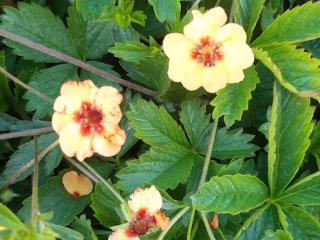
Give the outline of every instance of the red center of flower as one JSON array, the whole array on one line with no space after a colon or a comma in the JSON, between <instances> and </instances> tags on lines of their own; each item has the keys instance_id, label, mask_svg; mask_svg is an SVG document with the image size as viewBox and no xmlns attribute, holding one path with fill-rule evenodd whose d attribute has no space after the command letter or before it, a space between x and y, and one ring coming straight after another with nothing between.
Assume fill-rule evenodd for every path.
<instances>
[{"instance_id":1,"label":"red center of flower","mask_svg":"<svg viewBox=\"0 0 320 240\"><path fill-rule=\"evenodd\" d=\"M80 111L76 112L74 118L75 121L80 124L81 128L81 133L83 136L87 136L91 134L93 132L102 133L104 129L102 123L104 116L102 112L91 104L91 103L87 102L83 102Z\"/></svg>"},{"instance_id":2,"label":"red center of flower","mask_svg":"<svg viewBox=\"0 0 320 240\"><path fill-rule=\"evenodd\" d=\"M206 37L201 39L199 44L193 49L191 55L192 59L193 59L207 67L209 67L213 66L219 61L223 59L223 54L221 50L221 44L213 41L210 41L209 37Z\"/></svg>"},{"instance_id":3,"label":"red center of flower","mask_svg":"<svg viewBox=\"0 0 320 240\"><path fill-rule=\"evenodd\" d=\"M150 229L152 225L153 223L154 225L154 219L152 216L148 215L146 210L144 209L142 209L138 211L136 216L130 223L129 228L131 231L132 232L139 236L146 234Z\"/></svg>"}]
</instances>

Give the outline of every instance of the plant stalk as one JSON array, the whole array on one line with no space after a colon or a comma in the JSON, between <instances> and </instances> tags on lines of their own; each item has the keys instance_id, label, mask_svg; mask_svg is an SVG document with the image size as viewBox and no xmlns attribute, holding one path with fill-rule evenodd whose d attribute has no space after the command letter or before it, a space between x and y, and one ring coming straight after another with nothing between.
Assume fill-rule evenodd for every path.
<instances>
[{"instance_id":1,"label":"plant stalk","mask_svg":"<svg viewBox=\"0 0 320 240\"><path fill-rule=\"evenodd\" d=\"M228 23L232 23L233 21L234 11L235 13L236 2L237 1L233 0L232 3L230 10L228 21Z\"/></svg>"},{"instance_id":2,"label":"plant stalk","mask_svg":"<svg viewBox=\"0 0 320 240\"><path fill-rule=\"evenodd\" d=\"M210 240L216 240L213 234L209 224L208 221L207 217L206 216L202 211L200 214L204 224L207 232L209 236Z\"/></svg>"},{"instance_id":3,"label":"plant stalk","mask_svg":"<svg viewBox=\"0 0 320 240\"><path fill-rule=\"evenodd\" d=\"M195 205L192 206L190 221L189 219L189 222L187 232L187 240L191 240L192 238L192 228L194 220L196 209L195 210Z\"/></svg>"},{"instance_id":4,"label":"plant stalk","mask_svg":"<svg viewBox=\"0 0 320 240\"><path fill-rule=\"evenodd\" d=\"M43 127L45 128L40 128L27 130L23 131L15 132L0 134L0 140L5 140L9 139L22 137L33 136L45 133L48 133L53 131L53 128L51 127Z\"/></svg>"},{"instance_id":5,"label":"plant stalk","mask_svg":"<svg viewBox=\"0 0 320 240\"><path fill-rule=\"evenodd\" d=\"M36 135L34 138L34 147L35 151L34 164L33 178L32 187L32 206L31 221L32 225L34 225L35 226L37 222L38 211L38 193L39 175L39 171L38 166L39 162L38 151L38 140Z\"/></svg>"}]
</instances>

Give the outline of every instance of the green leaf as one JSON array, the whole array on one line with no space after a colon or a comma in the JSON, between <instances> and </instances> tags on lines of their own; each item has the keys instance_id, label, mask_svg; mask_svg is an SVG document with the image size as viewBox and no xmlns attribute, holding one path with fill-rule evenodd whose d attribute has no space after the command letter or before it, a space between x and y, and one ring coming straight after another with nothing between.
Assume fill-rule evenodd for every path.
<instances>
[{"instance_id":1,"label":"green leaf","mask_svg":"<svg viewBox=\"0 0 320 240\"><path fill-rule=\"evenodd\" d=\"M202 105L199 99L194 100L186 101L181 104L180 120L184 127L188 137L191 144L197 151L201 152L205 152L207 147L204 143L208 141L210 130L210 116L206 114L206 105Z\"/></svg>"},{"instance_id":2,"label":"green leaf","mask_svg":"<svg viewBox=\"0 0 320 240\"><path fill-rule=\"evenodd\" d=\"M46 183L39 188L39 196L38 194L39 208L40 212L43 213L53 212L53 218L49 221L55 224L65 226L70 224L73 220L75 216L82 212L83 210L90 201L90 196L84 196L76 198L66 191L64 187L62 182L62 178L65 172L65 171L58 176L50 178ZM18 214L22 219L26 220L30 219L31 213L31 197L29 197L23 201L23 208L21 208Z\"/></svg>"},{"instance_id":3,"label":"green leaf","mask_svg":"<svg viewBox=\"0 0 320 240\"><path fill-rule=\"evenodd\" d=\"M152 101L148 102L142 99L139 99L131 103L130 111L126 113L126 115L135 131L136 131L135 135L137 138L142 140L149 145L158 147L179 146L189 149L190 146L181 127L180 127L165 109L164 107L158 108Z\"/></svg>"},{"instance_id":4,"label":"green leaf","mask_svg":"<svg viewBox=\"0 0 320 240\"><path fill-rule=\"evenodd\" d=\"M299 97L283 88L279 84L275 84L274 91L274 96L271 119L268 136L269 141L268 162L268 176L270 188L273 195L275 196L282 192L292 179L298 170L303 160L306 151L311 143L309 139L313 126L312 119L314 108L310 107L310 99Z\"/></svg>"},{"instance_id":5,"label":"green leaf","mask_svg":"<svg viewBox=\"0 0 320 240\"><path fill-rule=\"evenodd\" d=\"M20 146L18 150L10 156L10 160L6 164L4 171L0 174L0 190L7 185L15 183L23 180L29 176L33 172L34 152L34 140L32 140ZM57 139L57 135L54 133L49 133L51 134L46 134L39 137L38 140L39 160L40 159L49 152L45 149L53 144L58 145L54 143ZM49 162L45 164L50 164Z\"/></svg>"},{"instance_id":6,"label":"green leaf","mask_svg":"<svg viewBox=\"0 0 320 240\"><path fill-rule=\"evenodd\" d=\"M69 33L60 18L54 16L54 15L48 8L44 8L36 4L19 3L18 8L8 7L4 9L5 15L1 16L2 23L1 24L1 28L5 30L18 35L45 46L77 58L79 57L78 53ZM10 40L5 40L6 45L14 49L14 53L27 59L39 62L48 62L50 63L61 62L61 60L49 56Z\"/></svg>"},{"instance_id":7,"label":"green leaf","mask_svg":"<svg viewBox=\"0 0 320 240\"><path fill-rule=\"evenodd\" d=\"M212 151L212 157L217 158L223 160L227 159L240 158L250 157L254 156L255 151L257 151L258 147L250 142L254 137L254 135L244 134L242 129L227 130L227 128L222 128L217 131L215 140Z\"/></svg>"},{"instance_id":8,"label":"green leaf","mask_svg":"<svg viewBox=\"0 0 320 240\"><path fill-rule=\"evenodd\" d=\"M41 70L32 76L31 81L29 85L37 90L50 97L54 99L58 96L60 91L61 85L65 82L69 80L78 80L77 72L77 68L75 66L67 64L63 64ZM33 118L43 118L48 114L53 111L51 103L47 102L30 92L27 92L24 97L28 100L26 107L26 111L35 111Z\"/></svg>"},{"instance_id":9,"label":"green leaf","mask_svg":"<svg viewBox=\"0 0 320 240\"><path fill-rule=\"evenodd\" d=\"M147 59L145 58L150 58L160 53L160 49L156 47L151 46L149 47L143 44L143 43L132 41L127 41L129 42L121 43L122 42L115 43L115 46L110 48L108 51L113 54L116 55L114 56L128 62L138 63L142 60Z\"/></svg>"},{"instance_id":10,"label":"green leaf","mask_svg":"<svg viewBox=\"0 0 320 240\"><path fill-rule=\"evenodd\" d=\"M179 183L184 183L189 176L195 156L192 152L185 148L180 147L172 143L171 146L159 146L139 156L139 160L127 161L128 167L122 169L117 173L117 177L120 179L117 184L119 188L127 193L131 193L138 187L143 187L146 182L151 183L165 190L169 188L172 189L176 188Z\"/></svg>"},{"instance_id":11,"label":"green leaf","mask_svg":"<svg viewBox=\"0 0 320 240\"><path fill-rule=\"evenodd\" d=\"M293 239L301 239L316 240L320 239L320 223L317 221L310 215L301 209L297 207L291 206L281 206L284 211L286 215L286 219L288 224L288 230Z\"/></svg>"},{"instance_id":12,"label":"green leaf","mask_svg":"<svg viewBox=\"0 0 320 240\"><path fill-rule=\"evenodd\" d=\"M207 212L214 211L220 213L225 213L236 214L247 211L256 207L264 203L267 199L269 195L268 189L259 179L254 176L248 175L242 175L238 174L236 175L227 175L219 177L213 177L210 181L206 183L200 188L200 192L192 196L193 201L199 211L203 211Z\"/></svg>"},{"instance_id":13,"label":"green leaf","mask_svg":"<svg viewBox=\"0 0 320 240\"><path fill-rule=\"evenodd\" d=\"M86 240L83 235L78 232L68 228L58 225L50 223L46 224L56 233L58 234L59 239L68 240Z\"/></svg>"},{"instance_id":14,"label":"green leaf","mask_svg":"<svg viewBox=\"0 0 320 240\"><path fill-rule=\"evenodd\" d=\"M238 0L234 2L236 3L236 4L235 21L235 22L243 26L247 33L248 42L250 41L253 31L257 23L265 1L263 0Z\"/></svg>"},{"instance_id":15,"label":"green leaf","mask_svg":"<svg viewBox=\"0 0 320 240\"><path fill-rule=\"evenodd\" d=\"M274 230L279 228L277 210L275 207L271 206L263 206L263 207L257 210L247 219L237 233L235 240L247 240L260 239L263 237L266 230L270 229Z\"/></svg>"},{"instance_id":16,"label":"green leaf","mask_svg":"<svg viewBox=\"0 0 320 240\"><path fill-rule=\"evenodd\" d=\"M84 214L79 217L79 219L77 216L72 224L72 228L77 231L81 233L84 237L84 240L98 240L98 239L91 226L91 222L88 218L87 220L85 214Z\"/></svg>"},{"instance_id":17,"label":"green leaf","mask_svg":"<svg viewBox=\"0 0 320 240\"><path fill-rule=\"evenodd\" d=\"M320 14L320 2L314 3L310 1L305 4L301 6L296 7L292 10L288 10L283 14L278 17L253 43L254 46L258 46L271 44L275 42L283 42L294 43L306 41L318 38L320 37L320 22L318 18Z\"/></svg>"},{"instance_id":18,"label":"green leaf","mask_svg":"<svg viewBox=\"0 0 320 240\"><path fill-rule=\"evenodd\" d=\"M18 218L11 210L1 203L0 204L0 226L8 229L12 229L22 227L23 225L22 223Z\"/></svg>"},{"instance_id":19,"label":"green leaf","mask_svg":"<svg viewBox=\"0 0 320 240\"><path fill-rule=\"evenodd\" d=\"M320 201L320 172L317 172L305 178L294 184L286 190L278 197L277 201L288 204L297 205L319 205Z\"/></svg>"},{"instance_id":20,"label":"green leaf","mask_svg":"<svg viewBox=\"0 0 320 240\"><path fill-rule=\"evenodd\" d=\"M238 83L229 85L225 88L217 92L217 95L211 103L211 105L215 107L213 113L214 118L216 119L220 117L224 116L224 120L227 126L233 125L236 120L241 120L242 115L245 110L248 110L249 101L251 98L251 92L255 90L256 86L260 81L257 73L254 66L245 71L245 76L244 80Z\"/></svg>"},{"instance_id":21,"label":"green leaf","mask_svg":"<svg viewBox=\"0 0 320 240\"><path fill-rule=\"evenodd\" d=\"M120 220L117 213L117 208L120 207L121 202L112 194L108 188L102 184L100 183L101 184L97 184L94 192L91 196L91 200L92 202L91 207L93 210L95 214L94 215L98 220L100 223L106 227L108 227L119 224Z\"/></svg>"},{"instance_id":22,"label":"green leaf","mask_svg":"<svg viewBox=\"0 0 320 240\"><path fill-rule=\"evenodd\" d=\"M308 50L310 51L308 52L311 52L313 57L320 59L320 39L315 39L317 40L314 40L302 43L302 47Z\"/></svg>"},{"instance_id":23,"label":"green leaf","mask_svg":"<svg viewBox=\"0 0 320 240\"><path fill-rule=\"evenodd\" d=\"M227 164L220 164L214 161L213 160L209 166L208 175L209 176L218 176L229 175L233 175L239 173L243 165L243 161L242 159L238 159L231 162Z\"/></svg>"},{"instance_id":24,"label":"green leaf","mask_svg":"<svg viewBox=\"0 0 320 240\"><path fill-rule=\"evenodd\" d=\"M11 97L11 90L10 90L7 78L2 74L0 76L0 112L6 112L8 109L9 105L9 101L10 101L9 97ZM4 51L0 51L0 66L4 68L6 68L5 63L5 55Z\"/></svg>"},{"instance_id":25,"label":"green leaf","mask_svg":"<svg viewBox=\"0 0 320 240\"><path fill-rule=\"evenodd\" d=\"M98 19L104 12L108 12L109 11L113 8L115 4L115 0L76 0L76 6L79 11L84 15L86 19Z\"/></svg>"},{"instance_id":26,"label":"green leaf","mask_svg":"<svg viewBox=\"0 0 320 240\"><path fill-rule=\"evenodd\" d=\"M319 168L320 158L320 137L319 139L320 133L320 122L318 122L314 128L311 138L311 143L309 148L308 151L311 154L316 158L318 166Z\"/></svg>"},{"instance_id":27,"label":"green leaf","mask_svg":"<svg viewBox=\"0 0 320 240\"><path fill-rule=\"evenodd\" d=\"M151 4L152 5L156 16L160 22L169 21L175 21L177 12L180 12L181 7L180 2L180 0L165 0L167 1L159 0L148 0L149 4Z\"/></svg>"},{"instance_id":28,"label":"green leaf","mask_svg":"<svg viewBox=\"0 0 320 240\"><path fill-rule=\"evenodd\" d=\"M282 44L275 44L268 46L266 46L261 49L254 48L254 52L257 59L258 59L267 67L271 70L277 79L283 86L289 90L302 96L311 97L315 97L319 96L320 92L320 84L319 80L320 76L320 70L319 68L320 60L313 58L311 58L311 54L306 52L302 49L296 49L296 47L283 42Z\"/></svg>"},{"instance_id":29,"label":"green leaf","mask_svg":"<svg viewBox=\"0 0 320 240\"><path fill-rule=\"evenodd\" d=\"M84 59L96 59L101 57L107 53L107 49L112 46L114 41L113 37L110 33L114 28L114 23L100 20L85 20L82 14L77 11L75 4L69 8L69 16L67 19L68 24L70 33L73 40L77 47L80 56Z\"/></svg>"},{"instance_id":30,"label":"green leaf","mask_svg":"<svg viewBox=\"0 0 320 240\"><path fill-rule=\"evenodd\" d=\"M266 230L265 236L261 239L264 240L291 240L291 236L286 232L281 230L276 230L278 231L274 232L270 230L268 230L267 232Z\"/></svg>"}]
</instances>

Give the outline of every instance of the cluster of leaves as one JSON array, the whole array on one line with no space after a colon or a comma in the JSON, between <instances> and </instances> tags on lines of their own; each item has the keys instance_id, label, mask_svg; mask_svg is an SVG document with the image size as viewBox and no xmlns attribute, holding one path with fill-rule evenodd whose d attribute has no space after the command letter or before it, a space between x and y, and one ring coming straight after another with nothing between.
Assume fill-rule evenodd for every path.
<instances>
[{"instance_id":1,"label":"cluster of leaves","mask_svg":"<svg viewBox=\"0 0 320 240\"><path fill-rule=\"evenodd\" d=\"M172 219L183 207L191 206L211 219L215 212L219 217L219 228L213 232L217 239L265 240L274 239L320 239L320 129L318 112L320 96L320 21L320 4L311 1L257 0L234 0L234 21L244 27L256 59L256 64L245 71L245 78L242 82L230 85L213 95L206 94L202 89L189 93L179 84L171 82L167 75L168 61L161 49L161 42L166 33L182 31L184 26L191 20L191 7L194 1L164 0L106 0L44 1L20 1L16 6L4 7L1 18L0 29L15 34L79 60L114 76L125 78L132 82L154 91L156 95L154 99L148 101L139 93L125 88L111 79L107 79L12 40L3 39L4 45L0 54L0 65L33 88L54 99L58 96L61 84L68 80L92 79L97 86L110 85L123 92L125 100L122 107L125 116L121 123L127 134L127 140L120 153L114 158L95 157L87 160L90 165L106 179L126 198L137 188L155 184L164 197L164 212ZM40 183L39 192L39 228L35 229L29 225L31 213L31 176L35 159L34 140L28 137L0 142L0 200L8 206L0 205L0 226L7 230L0 232L0 238L7 239L76 239L106 239L112 226L122 224L124 220L121 204L103 184L96 184L94 192L89 196L74 198L64 189L61 179L66 170L75 167L65 160L57 143L57 134L49 133L38 137L38 150ZM15 132L49 126L52 113L52 105L14 83L0 75L0 133ZM206 181L197 192L212 127L211 115L215 119L220 119L214 143ZM185 239L189 221L192 215L188 211L170 230L164 239ZM189 239L210 239L200 215L195 215ZM212 8L215 1L200 1L201 10ZM227 10L232 6L231 1L221 1L220 5ZM157 239L160 232L155 232L142 239Z\"/></svg>"}]
</instances>

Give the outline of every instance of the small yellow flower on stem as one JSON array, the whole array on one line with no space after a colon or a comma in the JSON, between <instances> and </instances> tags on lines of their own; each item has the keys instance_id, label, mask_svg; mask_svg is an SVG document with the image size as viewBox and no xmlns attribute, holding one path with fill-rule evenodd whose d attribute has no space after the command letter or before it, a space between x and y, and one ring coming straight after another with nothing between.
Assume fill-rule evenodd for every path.
<instances>
[{"instance_id":1,"label":"small yellow flower on stem","mask_svg":"<svg viewBox=\"0 0 320 240\"><path fill-rule=\"evenodd\" d=\"M61 95L55 100L54 107L54 112L52 122L53 129L58 133L61 148L65 155L69 157L75 156L80 161L92 156L94 152L107 157L115 156L120 150L125 141L126 137L125 133L118 125L122 116L121 110L119 105L122 101L122 96L115 88L107 86L99 88L98 89L90 79L82 82L70 81L63 84L60 91Z\"/></svg>"},{"instance_id":2,"label":"small yellow flower on stem","mask_svg":"<svg viewBox=\"0 0 320 240\"><path fill-rule=\"evenodd\" d=\"M184 34L176 33L171 33L166 36L163 42L163 48L165 53L169 58L169 65L168 74L170 79L176 82L181 82L184 87L189 90L196 90L202 86L207 91L213 93L225 87L227 83L237 83L244 79L243 70L251 66L254 61L254 56L252 50L246 43L246 33L240 25L232 23L225 24L227 20L227 16L224 10L220 7L216 7L203 14L196 10L192 11L193 19L189 24L184 27Z\"/></svg>"},{"instance_id":3,"label":"small yellow flower on stem","mask_svg":"<svg viewBox=\"0 0 320 240\"><path fill-rule=\"evenodd\" d=\"M128 202L129 207L132 212L128 226L128 228L124 229L121 228L117 230L109 236L108 240L128 240L126 239L135 240L139 240L139 237L151 232L154 227L164 229L168 226L170 222L168 218L160 211L163 203L161 195L157 189L153 186L145 189L138 189L130 196L130 200Z\"/></svg>"},{"instance_id":4,"label":"small yellow flower on stem","mask_svg":"<svg viewBox=\"0 0 320 240\"><path fill-rule=\"evenodd\" d=\"M77 198L83 196L90 194L93 188L93 185L90 179L84 175L80 174L79 176L78 173L74 171L70 171L66 173L65 173L62 179L63 184L66 190L73 196Z\"/></svg>"}]
</instances>

